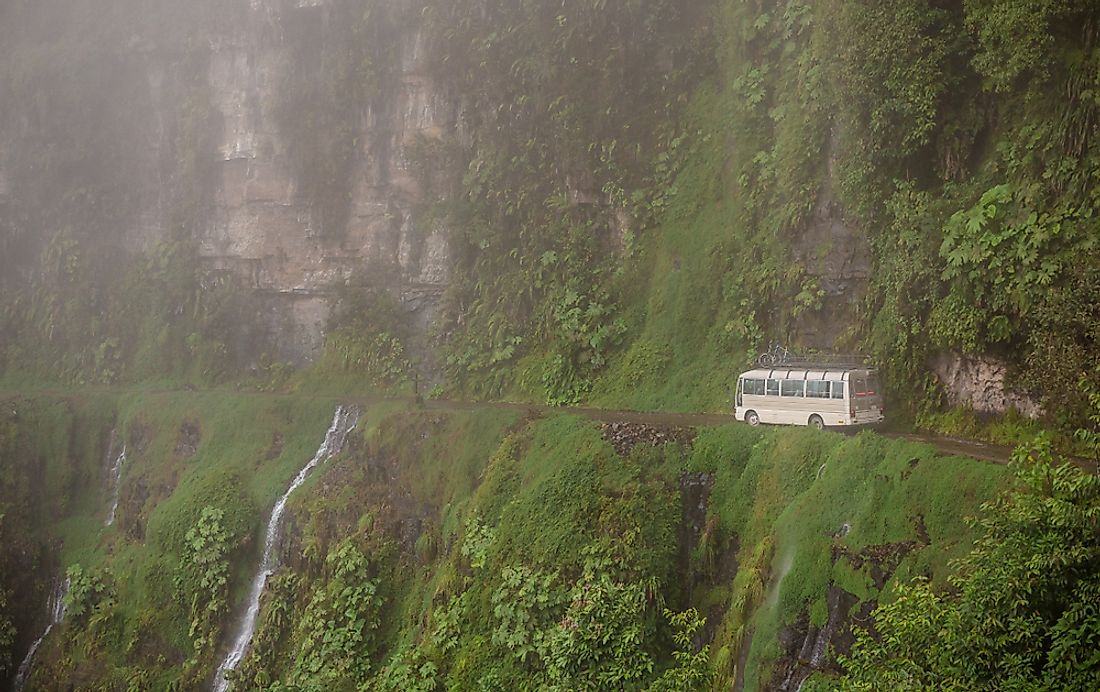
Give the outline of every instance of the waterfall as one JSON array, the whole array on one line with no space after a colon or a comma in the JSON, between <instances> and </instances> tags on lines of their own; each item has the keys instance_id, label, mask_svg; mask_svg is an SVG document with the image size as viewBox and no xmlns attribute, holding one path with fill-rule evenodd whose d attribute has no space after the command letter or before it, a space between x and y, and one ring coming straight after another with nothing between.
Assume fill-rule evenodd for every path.
<instances>
[{"instance_id":1,"label":"waterfall","mask_svg":"<svg viewBox=\"0 0 1100 692\"><path fill-rule=\"evenodd\" d=\"M112 501L108 516L105 522L105 526L111 526L114 522L120 496L120 485L122 472L126 459L126 447L124 442L120 451L115 457L109 473L112 489ZM112 444L109 449L108 458L110 459L115 446L113 442L115 437L114 433L112 433Z\"/></svg>"},{"instance_id":2,"label":"waterfall","mask_svg":"<svg viewBox=\"0 0 1100 692\"><path fill-rule=\"evenodd\" d=\"M33 643L20 665L13 683L12 689L18 692L22 690L31 671L37 650L55 626L64 620L64 599L69 590L70 580L66 578L57 582L47 603L51 618L44 631ZM114 522L120 495L120 485L122 470L126 460L126 448L124 442L116 455L117 443L117 430L111 430L110 441L107 452L107 459L111 464L109 471L109 477L112 490L112 501L105 526L111 526Z\"/></svg>"},{"instance_id":3,"label":"waterfall","mask_svg":"<svg viewBox=\"0 0 1100 692\"><path fill-rule=\"evenodd\" d=\"M260 608L260 600L268 578L278 566L277 546L280 536L283 515L288 498L306 479L314 467L340 451L348 434L353 428L360 414L357 409L340 406L336 411L323 442L312 458L299 472L286 491L275 504L266 528L264 547L259 569L252 583L247 611L243 615L230 651L216 672L213 689L217 692L225 692L230 686L225 674L239 665L251 642Z\"/></svg>"},{"instance_id":4,"label":"waterfall","mask_svg":"<svg viewBox=\"0 0 1100 692\"><path fill-rule=\"evenodd\" d=\"M51 619L44 631L34 642L18 668L17 674L14 680L12 689L16 692L21 692L25 686L27 678L32 668L35 656L39 647L55 626L63 621L65 612L64 599L68 592L71 582L67 578L56 584L48 602L51 615Z\"/></svg>"}]
</instances>

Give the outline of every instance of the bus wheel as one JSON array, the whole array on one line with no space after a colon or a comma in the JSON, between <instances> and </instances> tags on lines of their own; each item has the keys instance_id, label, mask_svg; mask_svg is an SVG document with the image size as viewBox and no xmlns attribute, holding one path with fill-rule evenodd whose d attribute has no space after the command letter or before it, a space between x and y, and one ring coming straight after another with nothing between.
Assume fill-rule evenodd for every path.
<instances>
[{"instance_id":1,"label":"bus wheel","mask_svg":"<svg viewBox=\"0 0 1100 692\"><path fill-rule=\"evenodd\" d=\"M824 423L822 418L819 415L815 414L809 418L808 425L819 430L825 429Z\"/></svg>"},{"instance_id":2,"label":"bus wheel","mask_svg":"<svg viewBox=\"0 0 1100 692\"><path fill-rule=\"evenodd\" d=\"M754 411L750 410L751 411L746 412L744 419L750 426L755 426L759 425L760 421L758 414Z\"/></svg>"}]
</instances>

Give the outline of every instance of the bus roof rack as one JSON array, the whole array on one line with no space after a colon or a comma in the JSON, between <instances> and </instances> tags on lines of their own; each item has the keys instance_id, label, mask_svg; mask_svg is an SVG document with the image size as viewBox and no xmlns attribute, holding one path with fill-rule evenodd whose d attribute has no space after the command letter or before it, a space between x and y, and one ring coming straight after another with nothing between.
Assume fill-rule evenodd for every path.
<instances>
[{"instance_id":1,"label":"bus roof rack","mask_svg":"<svg viewBox=\"0 0 1100 692\"><path fill-rule=\"evenodd\" d=\"M863 354L843 354L819 352L798 353L777 342L773 342L768 349L760 354L757 359L758 366L764 368L798 367L803 368L869 367L869 357Z\"/></svg>"},{"instance_id":2,"label":"bus roof rack","mask_svg":"<svg viewBox=\"0 0 1100 692\"><path fill-rule=\"evenodd\" d=\"M776 358L770 361L761 358L759 366L776 369L787 368L819 369L834 368L863 368L872 367L869 357L861 354L791 354L785 357Z\"/></svg>"}]
</instances>

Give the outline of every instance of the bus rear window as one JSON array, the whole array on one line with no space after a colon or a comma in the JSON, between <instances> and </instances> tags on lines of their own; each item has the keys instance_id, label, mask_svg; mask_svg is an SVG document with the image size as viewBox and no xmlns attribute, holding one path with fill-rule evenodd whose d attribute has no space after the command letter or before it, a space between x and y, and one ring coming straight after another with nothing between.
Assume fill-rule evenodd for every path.
<instances>
[{"instance_id":1,"label":"bus rear window","mask_svg":"<svg viewBox=\"0 0 1100 692\"><path fill-rule=\"evenodd\" d=\"M867 384L866 395L875 395L879 394L879 387L877 375L873 374L870 374L867 379Z\"/></svg>"}]
</instances>

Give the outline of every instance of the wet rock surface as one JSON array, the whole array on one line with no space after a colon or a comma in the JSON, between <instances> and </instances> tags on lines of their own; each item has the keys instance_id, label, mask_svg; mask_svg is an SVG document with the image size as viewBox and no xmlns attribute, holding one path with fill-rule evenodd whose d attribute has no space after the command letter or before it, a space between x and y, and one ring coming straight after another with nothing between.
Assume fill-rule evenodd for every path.
<instances>
[{"instance_id":1,"label":"wet rock surface","mask_svg":"<svg viewBox=\"0 0 1100 692\"><path fill-rule=\"evenodd\" d=\"M669 443L675 443L690 446L694 438L694 431L689 428L670 426L655 426L643 423L621 422L605 422L600 427L603 437L612 445L620 456L627 456L637 445L659 446Z\"/></svg>"},{"instance_id":2,"label":"wet rock surface","mask_svg":"<svg viewBox=\"0 0 1100 692\"><path fill-rule=\"evenodd\" d=\"M422 559L417 554L417 543L426 533L433 548L437 545L438 530L429 517L438 516L439 508L430 506L414 496L399 458L393 454L375 449L358 434L349 434L345 443L342 455L324 468L313 494L317 503L312 510L321 519L313 530L321 538L324 552L332 544L353 532L365 530L376 537L391 541L403 560L413 562ZM304 528L292 503L288 508L283 554L284 563L299 571L311 569L301 550ZM425 427L410 443L415 446L426 443L445 422L442 417L427 417ZM368 530L359 524L362 507L375 507ZM318 506L325 506L326 510L318 513Z\"/></svg>"},{"instance_id":3,"label":"wet rock surface","mask_svg":"<svg viewBox=\"0 0 1100 692\"><path fill-rule=\"evenodd\" d=\"M188 458L194 456L197 452L201 439L201 432L198 422L189 420L183 422L178 433L175 449L175 454L182 458Z\"/></svg>"},{"instance_id":4,"label":"wet rock surface","mask_svg":"<svg viewBox=\"0 0 1100 692\"><path fill-rule=\"evenodd\" d=\"M796 620L780 629L778 638L781 654L766 689L787 692L796 692L814 672L842 672L835 656L849 654L856 638L852 627L873 630L872 613L879 603L873 599L861 602L857 596L831 583L826 593L827 616L825 623L819 626L812 623L807 611L803 611ZM846 560L854 570L865 570L878 590L882 590L904 557L932 543L922 515L917 515L913 521L915 538L894 542L868 545L858 550L853 550L841 542L851 528L846 522L833 532L832 561Z\"/></svg>"},{"instance_id":5,"label":"wet rock surface","mask_svg":"<svg viewBox=\"0 0 1100 692\"><path fill-rule=\"evenodd\" d=\"M269 461L274 459L281 455L284 444L284 438L282 433L278 431L275 431L272 436L272 440L264 456L265 460Z\"/></svg>"},{"instance_id":6,"label":"wet rock surface","mask_svg":"<svg viewBox=\"0 0 1100 692\"><path fill-rule=\"evenodd\" d=\"M840 543L835 541L832 547L832 558L834 562L843 558L856 570L866 569L876 587L881 590L905 557L931 543L922 515L917 515L914 524L916 538L895 542L869 545L855 551Z\"/></svg>"},{"instance_id":7,"label":"wet rock surface","mask_svg":"<svg viewBox=\"0 0 1100 692\"><path fill-rule=\"evenodd\" d=\"M145 536L145 525L144 508L150 496L149 488L143 478L137 478L123 484L120 494L120 500L117 521L119 528L131 541L143 541Z\"/></svg>"},{"instance_id":8,"label":"wet rock surface","mask_svg":"<svg viewBox=\"0 0 1100 692\"><path fill-rule=\"evenodd\" d=\"M348 130L346 159L325 161L327 166L339 166L340 204L334 207L307 194L321 182L295 163L299 145L285 115L286 87L331 77L301 58L303 45L342 41L340 9L322 1L289 5L271 2L254 2L246 17L212 48L206 80L221 127L216 131L218 180L210 222L200 238L200 253L208 272L235 277L259 297L262 313L276 343L279 357L298 361L311 359L319 350L322 330L335 300L333 288L353 278L389 291L405 306L412 327L425 330L432 321L442 292L448 282L449 230L419 213L426 193L413 170L409 148L420 141L437 141L456 129L457 105L434 82L427 67L428 51L421 28L405 19L417 10L401 0L379 6L371 21L384 26L374 38L389 45L376 68L388 76L346 113L339 114Z\"/></svg>"},{"instance_id":9,"label":"wet rock surface","mask_svg":"<svg viewBox=\"0 0 1100 692\"><path fill-rule=\"evenodd\" d=\"M139 420L131 423L129 427L126 443L129 455L143 455L146 451L152 438L152 432L144 422Z\"/></svg>"},{"instance_id":10,"label":"wet rock surface","mask_svg":"<svg viewBox=\"0 0 1100 692\"><path fill-rule=\"evenodd\" d=\"M1010 390L1007 383L1009 366L1004 362L991 357L976 358L953 353L940 353L931 364L931 368L944 387L951 403L967 405L977 413L1000 414L1014 408L1026 417L1035 418L1042 414L1042 409L1036 401L1024 395Z\"/></svg>"},{"instance_id":11,"label":"wet rock surface","mask_svg":"<svg viewBox=\"0 0 1100 692\"><path fill-rule=\"evenodd\" d=\"M799 690L806 679L816 671L840 671L833 654L848 654L855 640L852 628L853 619L864 621L873 607L873 602L861 604L853 618L852 610L859 602L858 597L835 585L830 585L826 595L827 621L820 627L813 625L804 611L794 623L782 628L778 637L783 656L776 666L768 689L792 692Z\"/></svg>"},{"instance_id":12,"label":"wet rock surface","mask_svg":"<svg viewBox=\"0 0 1100 692\"><path fill-rule=\"evenodd\" d=\"M684 588L689 598L694 589L696 579L700 576L697 570L691 569L691 556L700 542L706 528L717 529L707 526L707 511L710 494L714 479L712 474L700 472L684 473L680 478L681 520L678 532L680 570L686 577Z\"/></svg>"}]
</instances>

